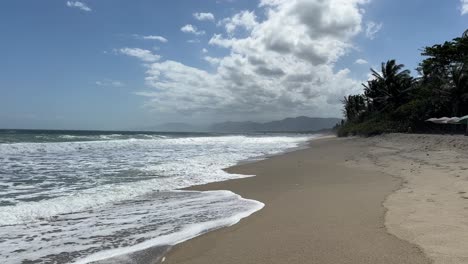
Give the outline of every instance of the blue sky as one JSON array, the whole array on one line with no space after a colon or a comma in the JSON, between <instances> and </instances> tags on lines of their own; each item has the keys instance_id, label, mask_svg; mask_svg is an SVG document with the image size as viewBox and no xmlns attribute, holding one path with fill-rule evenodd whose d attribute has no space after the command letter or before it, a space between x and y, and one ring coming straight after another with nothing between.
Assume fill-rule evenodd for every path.
<instances>
[{"instance_id":1,"label":"blue sky","mask_svg":"<svg viewBox=\"0 0 468 264\"><path fill-rule=\"evenodd\" d=\"M45 1L3 1L0 11L0 30L2 37L0 44L0 128L114 129L140 129L166 122L205 123L228 120L245 120L264 121L298 115L319 116L341 116L339 99L345 95L359 92L361 82L366 80L370 67L377 67L383 61L394 58L413 70L421 59L419 50L424 46L439 43L460 36L468 23L468 0L414 0L410 1L356 0L260 0L233 0L203 1L181 0L162 1L150 0L129 1L119 0Z\"/></svg>"}]
</instances>

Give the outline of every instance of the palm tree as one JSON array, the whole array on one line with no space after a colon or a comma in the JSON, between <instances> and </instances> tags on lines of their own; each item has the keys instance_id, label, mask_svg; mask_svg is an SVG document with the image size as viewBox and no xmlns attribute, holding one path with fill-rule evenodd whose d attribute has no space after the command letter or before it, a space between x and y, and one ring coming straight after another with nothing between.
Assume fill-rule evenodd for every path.
<instances>
[{"instance_id":1,"label":"palm tree","mask_svg":"<svg viewBox=\"0 0 468 264\"><path fill-rule=\"evenodd\" d=\"M360 95L349 95L348 97L344 97L343 104L344 104L344 108L343 112L345 116L348 121L354 121L358 120L365 111L366 109L366 104L364 96Z\"/></svg>"},{"instance_id":2,"label":"palm tree","mask_svg":"<svg viewBox=\"0 0 468 264\"><path fill-rule=\"evenodd\" d=\"M374 111L382 109L385 104L386 94L386 93L382 92L385 90L381 87L381 83L377 80L375 79L373 80L369 80L366 84L362 84L364 88L364 95L366 99L368 109L366 109L370 112L374 112Z\"/></svg>"},{"instance_id":3,"label":"palm tree","mask_svg":"<svg viewBox=\"0 0 468 264\"><path fill-rule=\"evenodd\" d=\"M455 64L453 65L447 80L437 90L446 102L450 103L452 106L452 116L458 116L468 114L466 104L468 101L468 65L464 63L460 64Z\"/></svg>"},{"instance_id":4,"label":"palm tree","mask_svg":"<svg viewBox=\"0 0 468 264\"><path fill-rule=\"evenodd\" d=\"M395 60L390 60L385 63L382 63L381 69L381 73L371 68L372 76L376 79L369 82L366 90L372 100L382 103L384 108L395 108L402 105L405 101L405 98L413 83L413 79L410 74L410 70L402 70L405 66L402 64L397 64Z\"/></svg>"}]
</instances>

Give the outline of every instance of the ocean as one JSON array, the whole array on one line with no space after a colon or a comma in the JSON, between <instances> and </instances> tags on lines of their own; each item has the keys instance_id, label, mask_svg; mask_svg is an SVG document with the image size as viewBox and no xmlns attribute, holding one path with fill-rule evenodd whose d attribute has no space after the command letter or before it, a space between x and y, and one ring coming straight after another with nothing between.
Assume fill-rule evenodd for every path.
<instances>
[{"instance_id":1,"label":"ocean","mask_svg":"<svg viewBox=\"0 0 468 264\"><path fill-rule=\"evenodd\" d=\"M131 263L132 259L123 257L149 248L171 246L217 228L232 225L265 206L260 202L243 198L236 194L225 190L202 192L181 190L185 187L250 176L225 173L223 169L243 161L260 159L296 148L317 135L305 134L226 134L80 131L10 130L0 130L0 263L89 263L118 257L125 262Z\"/></svg>"}]
</instances>

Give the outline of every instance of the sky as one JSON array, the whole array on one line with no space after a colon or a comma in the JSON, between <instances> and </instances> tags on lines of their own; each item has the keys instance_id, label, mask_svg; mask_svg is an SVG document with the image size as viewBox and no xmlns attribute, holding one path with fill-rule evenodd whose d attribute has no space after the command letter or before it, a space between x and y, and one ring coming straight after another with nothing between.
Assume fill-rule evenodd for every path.
<instances>
[{"instance_id":1,"label":"sky","mask_svg":"<svg viewBox=\"0 0 468 264\"><path fill-rule=\"evenodd\" d=\"M168 122L181 122L197 124L225 121L267 121L303 115L314 117L342 117L341 101L344 96L362 92L361 83L369 79L369 68L378 68L382 61L395 59L417 74L415 69L422 58L420 54L422 48L461 36L468 27L468 0L206 0L202 1L186 0L85 0L77 1L55 0L4 0L0 9L0 128L139 130Z\"/></svg>"}]
</instances>

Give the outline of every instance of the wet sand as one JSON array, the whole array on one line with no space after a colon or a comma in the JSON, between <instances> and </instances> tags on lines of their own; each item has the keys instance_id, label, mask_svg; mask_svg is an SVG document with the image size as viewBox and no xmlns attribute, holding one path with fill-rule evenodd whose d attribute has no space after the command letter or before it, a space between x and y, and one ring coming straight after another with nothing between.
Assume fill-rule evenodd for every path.
<instances>
[{"instance_id":1,"label":"wet sand","mask_svg":"<svg viewBox=\"0 0 468 264\"><path fill-rule=\"evenodd\" d=\"M370 264L405 264L431 263L419 247L388 233L384 224L386 211L383 202L393 192L401 188L404 180L369 166L364 169L355 166L358 159L357 155L368 152L368 146L365 140L332 138L312 141L309 148L273 157L263 161L236 166L228 169L228 172L258 175L254 177L217 183L194 187L195 190L230 190L246 198L258 200L266 204L263 209L233 226L213 231L175 246L171 250L166 256L164 263L211 264L250 264L300 263L335 264L343 263Z\"/></svg>"}]
</instances>

